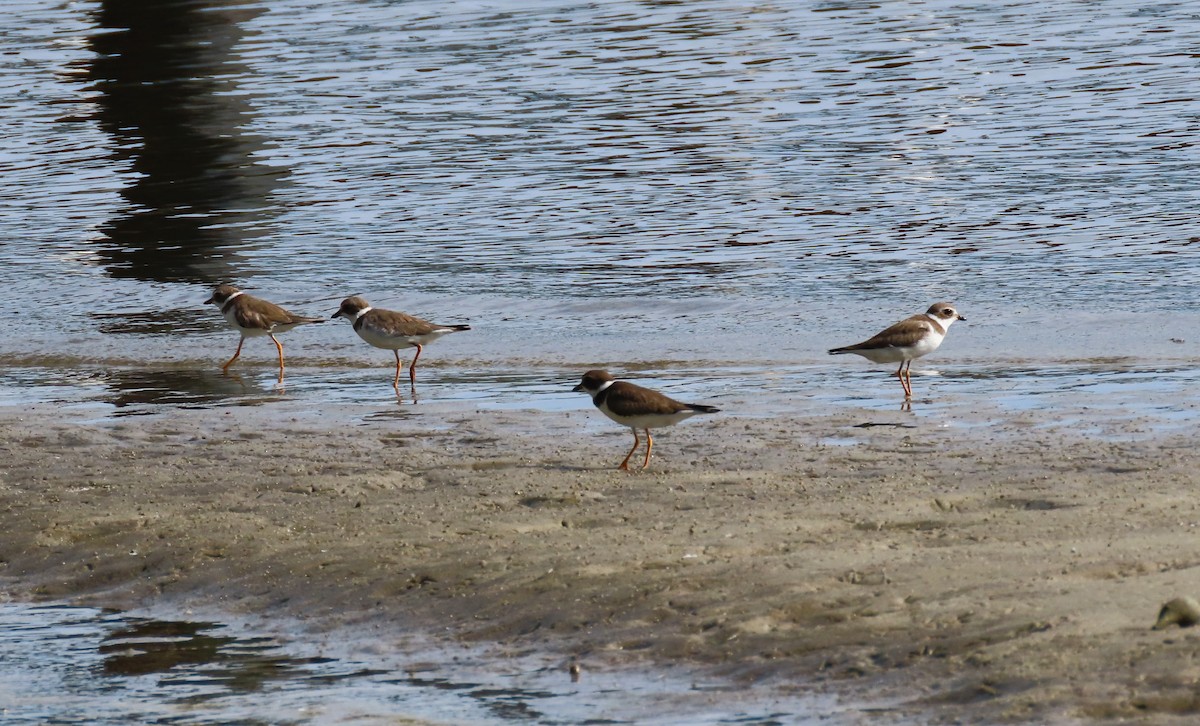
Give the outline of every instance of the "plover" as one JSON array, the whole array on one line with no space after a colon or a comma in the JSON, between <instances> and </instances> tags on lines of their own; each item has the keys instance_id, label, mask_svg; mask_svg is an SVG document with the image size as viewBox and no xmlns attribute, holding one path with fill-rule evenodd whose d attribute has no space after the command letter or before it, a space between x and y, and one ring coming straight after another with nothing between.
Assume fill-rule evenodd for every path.
<instances>
[{"instance_id":1,"label":"plover","mask_svg":"<svg viewBox=\"0 0 1200 726\"><path fill-rule=\"evenodd\" d=\"M282 347L274 334L285 332L301 324L324 322L322 318L304 317L292 313L275 304L252 296L229 284L223 284L218 286L206 302L217 305L230 326L238 330L242 334L235 354L221 367L225 372L239 357L246 337L269 336L278 351L280 382L284 373L284 357Z\"/></svg>"},{"instance_id":2,"label":"plover","mask_svg":"<svg viewBox=\"0 0 1200 726\"><path fill-rule=\"evenodd\" d=\"M926 355L937 349L943 340L950 325L957 320L965 320L950 303L940 302L932 305L925 313L916 315L889 327L866 341L853 345L828 350L831 355L850 353L859 355L873 362L880 363L896 362L900 364L896 374L905 392L907 400L912 398L910 367L912 360Z\"/></svg>"},{"instance_id":3,"label":"plover","mask_svg":"<svg viewBox=\"0 0 1200 726\"><path fill-rule=\"evenodd\" d=\"M424 346L445 335L453 332L470 330L470 325L438 325L407 314L373 307L362 297L352 296L343 300L338 311L331 318L341 317L351 321L355 332L365 341L375 347L393 350L397 361L393 386L398 387L402 366L398 350L415 346L416 352L409 368L411 385L415 388L415 374L416 364Z\"/></svg>"},{"instance_id":4,"label":"plover","mask_svg":"<svg viewBox=\"0 0 1200 726\"><path fill-rule=\"evenodd\" d=\"M672 426L694 415L716 413L720 410L712 406L682 403L663 394L628 382L615 380L613 376L604 370L592 370L585 373L580 383L571 390L578 392L586 392L592 397L594 405L609 418L620 424L630 427L635 439L633 446L618 468L622 470L628 470L628 462L640 444L638 433L639 429L646 433L647 446L642 469L648 468L653 445L650 429Z\"/></svg>"}]
</instances>

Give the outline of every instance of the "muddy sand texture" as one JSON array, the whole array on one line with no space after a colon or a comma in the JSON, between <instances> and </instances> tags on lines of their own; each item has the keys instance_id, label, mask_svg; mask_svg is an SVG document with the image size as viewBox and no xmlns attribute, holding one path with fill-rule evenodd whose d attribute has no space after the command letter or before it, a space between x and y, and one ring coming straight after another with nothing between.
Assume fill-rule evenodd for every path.
<instances>
[{"instance_id":1,"label":"muddy sand texture","mask_svg":"<svg viewBox=\"0 0 1200 726\"><path fill-rule=\"evenodd\" d=\"M0 417L0 572L12 597L64 598L111 607L208 605L233 613L278 613L322 629L370 623L611 663L698 663L730 677L839 692L882 708L888 719L912 715L922 721L1182 719L1200 712L1200 628L1151 630L1161 604L1177 596L1200 596L1200 466L1192 432L1103 442L1019 425L951 429L920 417L858 411L832 417L759 420L722 416L678 427L658 436L651 471L632 475L612 470L628 448L628 431L583 427L585 413L508 412L452 418L434 431L419 417L363 425L278 422L227 410L179 412L94 425L69 424L52 413L10 412Z\"/></svg>"}]
</instances>

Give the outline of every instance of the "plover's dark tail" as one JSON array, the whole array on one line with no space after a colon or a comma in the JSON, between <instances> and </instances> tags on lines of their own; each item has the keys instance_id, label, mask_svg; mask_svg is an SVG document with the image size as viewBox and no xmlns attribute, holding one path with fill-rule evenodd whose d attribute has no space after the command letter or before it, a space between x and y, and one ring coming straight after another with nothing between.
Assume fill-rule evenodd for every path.
<instances>
[{"instance_id":1,"label":"plover's dark tail","mask_svg":"<svg viewBox=\"0 0 1200 726\"><path fill-rule=\"evenodd\" d=\"M717 408L709 405L689 404L685 404L689 410L699 413L716 413L721 410Z\"/></svg>"},{"instance_id":2,"label":"plover's dark tail","mask_svg":"<svg viewBox=\"0 0 1200 726\"><path fill-rule=\"evenodd\" d=\"M471 329L469 325L462 324L458 325L451 325L445 326L455 331L465 331Z\"/></svg>"}]
</instances>

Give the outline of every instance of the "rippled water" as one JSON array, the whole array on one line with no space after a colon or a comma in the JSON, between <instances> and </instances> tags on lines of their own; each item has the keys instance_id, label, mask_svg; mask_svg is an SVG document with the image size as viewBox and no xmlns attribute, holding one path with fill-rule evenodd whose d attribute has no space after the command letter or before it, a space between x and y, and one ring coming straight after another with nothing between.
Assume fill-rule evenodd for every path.
<instances>
[{"instance_id":1,"label":"rippled water","mask_svg":"<svg viewBox=\"0 0 1200 726\"><path fill-rule=\"evenodd\" d=\"M354 656L346 656L344 643L307 644L220 623L159 620L90 608L0 603L0 722L7 724L401 724L739 724L763 726L817 722L817 714L837 710L830 698L786 695L773 688L735 689L692 679L684 673L616 672L584 668L576 681L568 675L567 665L529 656L503 658L469 651L410 650L401 658L383 648L357 648Z\"/></svg>"},{"instance_id":2,"label":"rippled water","mask_svg":"<svg viewBox=\"0 0 1200 726\"><path fill-rule=\"evenodd\" d=\"M475 330L439 341L425 357L424 393L534 407L559 405L530 391L529 382L566 382L594 364L625 372L698 370L750 391L764 375L790 375L789 388L847 405L861 380L890 397L886 371L824 356L825 348L858 340L938 299L954 299L968 317L937 355L951 375L975 376L982 396L1037 390L1027 371L1073 366L1075 389L1113 359L1133 375L1194 365L1200 271L1193 220L1200 182L1194 172L1200 108L1193 94L1200 12L1192 3L1035 1L972 5L944 1L863 3L601 2L427 2L167 0L153 4L110 0L59 4L11 2L0 39L8 142L0 153L0 277L15 310L0 341L0 399L8 402L105 400L187 404L269 394L270 344L251 340L233 379L214 375L237 341L205 300L213 283L230 280L303 313L329 315L350 292L445 323L469 321ZM368 347L339 320L286 335L292 390L345 399L386 375L390 355ZM758 402L793 411L794 400L766 387Z\"/></svg>"},{"instance_id":3,"label":"rippled water","mask_svg":"<svg viewBox=\"0 0 1200 726\"><path fill-rule=\"evenodd\" d=\"M601 364L741 415L818 412L846 406L895 407L898 387L884 369L824 355L942 299L954 300L967 317L917 377L918 414L1007 418L1042 409L1054 425L1094 428L1099 420L1155 429L1200 420L1188 397L1199 383L1200 262L1197 258L1200 14L1197 3L1057 0L861 2L342 0L8 0L0 30L0 86L7 142L0 148L0 279L11 305L0 345L0 406L50 403L99 417L169 411L173 406L276 405L282 413L350 402L365 419L396 414L388 352L368 348L340 320L289 332L287 391L274 385L272 346L253 339L228 377L218 370L237 342L205 300L216 282L231 281L299 312L329 316L347 294L474 330L441 340L422 357L422 415L489 407L587 408L566 390L586 367ZM89 614L88 637L116 625Z\"/></svg>"},{"instance_id":4,"label":"rippled water","mask_svg":"<svg viewBox=\"0 0 1200 726\"><path fill-rule=\"evenodd\" d=\"M173 360L221 362L236 338L201 304L213 283L227 279L305 312L328 314L350 292L444 322L471 321L475 332L437 343L442 358L508 365L672 360L805 362L943 298L957 300L977 332L955 330L945 354L1060 359L1118 355L1173 355L1166 338L1187 338L1200 317L1194 223L1199 105L1194 96L1200 13L1194 3L1049 0L966 5L956 2L428 2L164 0L153 6L119 0L48 4L17 1L0 32L8 142L0 157L0 277L14 305L0 359L15 364ZM385 360L342 324L289 335L294 362L333 366ZM269 358L270 349L250 345L251 358Z\"/></svg>"}]
</instances>

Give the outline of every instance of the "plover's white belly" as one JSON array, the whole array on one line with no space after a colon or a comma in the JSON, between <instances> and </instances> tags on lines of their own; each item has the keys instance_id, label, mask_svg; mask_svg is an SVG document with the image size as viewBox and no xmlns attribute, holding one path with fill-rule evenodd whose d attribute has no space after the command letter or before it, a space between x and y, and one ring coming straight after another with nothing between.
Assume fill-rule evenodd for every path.
<instances>
[{"instance_id":1,"label":"plover's white belly","mask_svg":"<svg viewBox=\"0 0 1200 726\"><path fill-rule=\"evenodd\" d=\"M945 336L933 334L923 339L915 345L911 346L895 347L850 351L876 363L897 363L916 359L928 354L937 349Z\"/></svg>"},{"instance_id":2,"label":"plover's white belly","mask_svg":"<svg viewBox=\"0 0 1200 726\"><path fill-rule=\"evenodd\" d=\"M373 328L367 325L363 325L356 331L363 340L373 346L385 349L395 350L427 344L451 331L447 329L440 329L424 335L392 335Z\"/></svg>"},{"instance_id":3,"label":"plover's white belly","mask_svg":"<svg viewBox=\"0 0 1200 726\"><path fill-rule=\"evenodd\" d=\"M672 414L655 414L631 416L620 416L611 412L606 406L601 406L600 410L611 419L620 424L637 429L646 429L659 428L674 425L696 414L696 411L687 410Z\"/></svg>"}]
</instances>

